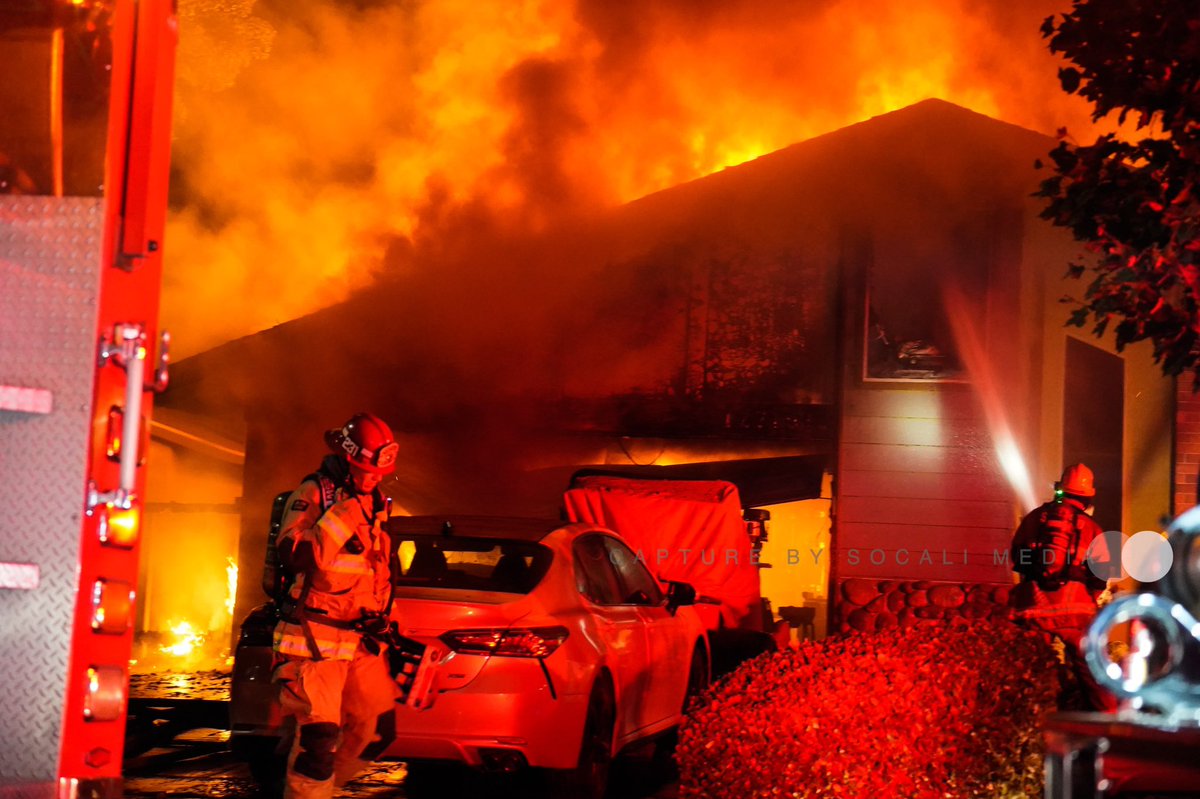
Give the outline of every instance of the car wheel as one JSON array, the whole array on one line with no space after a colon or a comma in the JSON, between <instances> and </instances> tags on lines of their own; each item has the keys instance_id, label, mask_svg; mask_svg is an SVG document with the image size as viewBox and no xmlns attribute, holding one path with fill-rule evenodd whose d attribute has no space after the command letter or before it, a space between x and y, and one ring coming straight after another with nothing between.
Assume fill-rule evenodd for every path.
<instances>
[{"instance_id":1,"label":"car wheel","mask_svg":"<svg viewBox=\"0 0 1200 799\"><path fill-rule=\"evenodd\" d=\"M578 763L575 769L556 773L552 782L551 795L559 799L602 799L606 793L613 755L612 742L615 723L615 702L610 684L606 678L599 678L593 686L588 705Z\"/></svg>"}]
</instances>

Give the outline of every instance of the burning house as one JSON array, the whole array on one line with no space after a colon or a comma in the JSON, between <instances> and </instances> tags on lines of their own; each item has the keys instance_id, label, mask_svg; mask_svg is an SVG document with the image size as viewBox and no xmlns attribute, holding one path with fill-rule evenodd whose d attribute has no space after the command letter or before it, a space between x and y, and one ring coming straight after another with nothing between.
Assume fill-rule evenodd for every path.
<instances>
[{"instance_id":1,"label":"burning house","mask_svg":"<svg viewBox=\"0 0 1200 799\"><path fill-rule=\"evenodd\" d=\"M387 273L348 301L181 361L163 405L176 421L174 434L157 427L156 440L193 463L165 473L146 520L151 537L191 504L225 511L211 529L232 539L239 521L237 615L261 601L258 584L272 497L313 468L322 454L321 431L364 408L390 420L402 444L400 467L384 486L400 511L557 515L569 478L582 469L661 476L724 477L738 484L745 505L773 511L762 589L775 606L842 605L833 623L865 625L893 623L899 607L881 611L879 584L925 581L968 587L963 596L996 600L990 589L1010 584L1009 565L1001 560L1019 515L1045 497L1062 464L1083 459L1095 469L1100 492L1096 517L1107 529L1155 529L1171 511L1173 387L1139 346L1117 354L1110 345L1064 327L1065 264L1079 246L1038 218L1036 162L1054 145L1050 138L941 101L928 100L626 204L598 218L575 220L531 237L511 237L464 217L442 241L393 246ZM196 464L219 461L213 498L175 496ZM218 431L187 440L189 424Z\"/></svg>"}]
</instances>

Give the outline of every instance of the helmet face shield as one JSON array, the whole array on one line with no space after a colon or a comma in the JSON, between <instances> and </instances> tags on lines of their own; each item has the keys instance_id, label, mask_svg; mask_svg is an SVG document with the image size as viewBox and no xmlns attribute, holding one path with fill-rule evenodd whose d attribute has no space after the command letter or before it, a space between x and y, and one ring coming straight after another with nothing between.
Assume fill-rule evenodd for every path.
<instances>
[{"instance_id":1,"label":"helmet face shield","mask_svg":"<svg viewBox=\"0 0 1200 799\"><path fill-rule=\"evenodd\" d=\"M394 469L399 450L399 445L395 442L391 442L380 449L375 453L373 465L379 470L384 473L391 473Z\"/></svg>"}]
</instances>

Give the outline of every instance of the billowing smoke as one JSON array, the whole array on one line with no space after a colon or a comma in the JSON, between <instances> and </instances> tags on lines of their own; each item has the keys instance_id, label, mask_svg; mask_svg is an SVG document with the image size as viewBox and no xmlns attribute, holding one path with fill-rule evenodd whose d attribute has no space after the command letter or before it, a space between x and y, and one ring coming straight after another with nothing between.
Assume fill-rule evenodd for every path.
<instances>
[{"instance_id":1,"label":"billowing smoke","mask_svg":"<svg viewBox=\"0 0 1200 799\"><path fill-rule=\"evenodd\" d=\"M758 0L510 0L387 0L180 0L181 40L172 209L167 235L164 324L175 333L178 354L186 355L340 301L378 278L471 263L486 269L488 247L524 236L929 97L938 97L1041 132L1087 128L1087 108L1062 93L1038 27L1045 16L1065 9L1064 0L828 0L792 4Z\"/></svg>"}]
</instances>

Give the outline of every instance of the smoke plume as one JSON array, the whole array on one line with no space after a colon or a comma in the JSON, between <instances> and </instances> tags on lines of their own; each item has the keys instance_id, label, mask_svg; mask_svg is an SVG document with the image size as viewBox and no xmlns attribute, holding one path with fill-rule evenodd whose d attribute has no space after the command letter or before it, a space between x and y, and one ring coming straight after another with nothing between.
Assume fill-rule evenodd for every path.
<instances>
[{"instance_id":1,"label":"smoke plume","mask_svg":"<svg viewBox=\"0 0 1200 799\"><path fill-rule=\"evenodd\" d=\"M174 332L179 355L187 355L338 302L383 276L494 265L495 248L652 192L932 96L1039 131L1088 129L1088 108L1058 88L1055 64L1037 30L1043 18L1066 8L1064 0L829 0L801 3L711 0L516 0L512 2L325 0L180 0L181 36L172 208L167 235L163 324Z\"/></svg>"}]
</instances>

